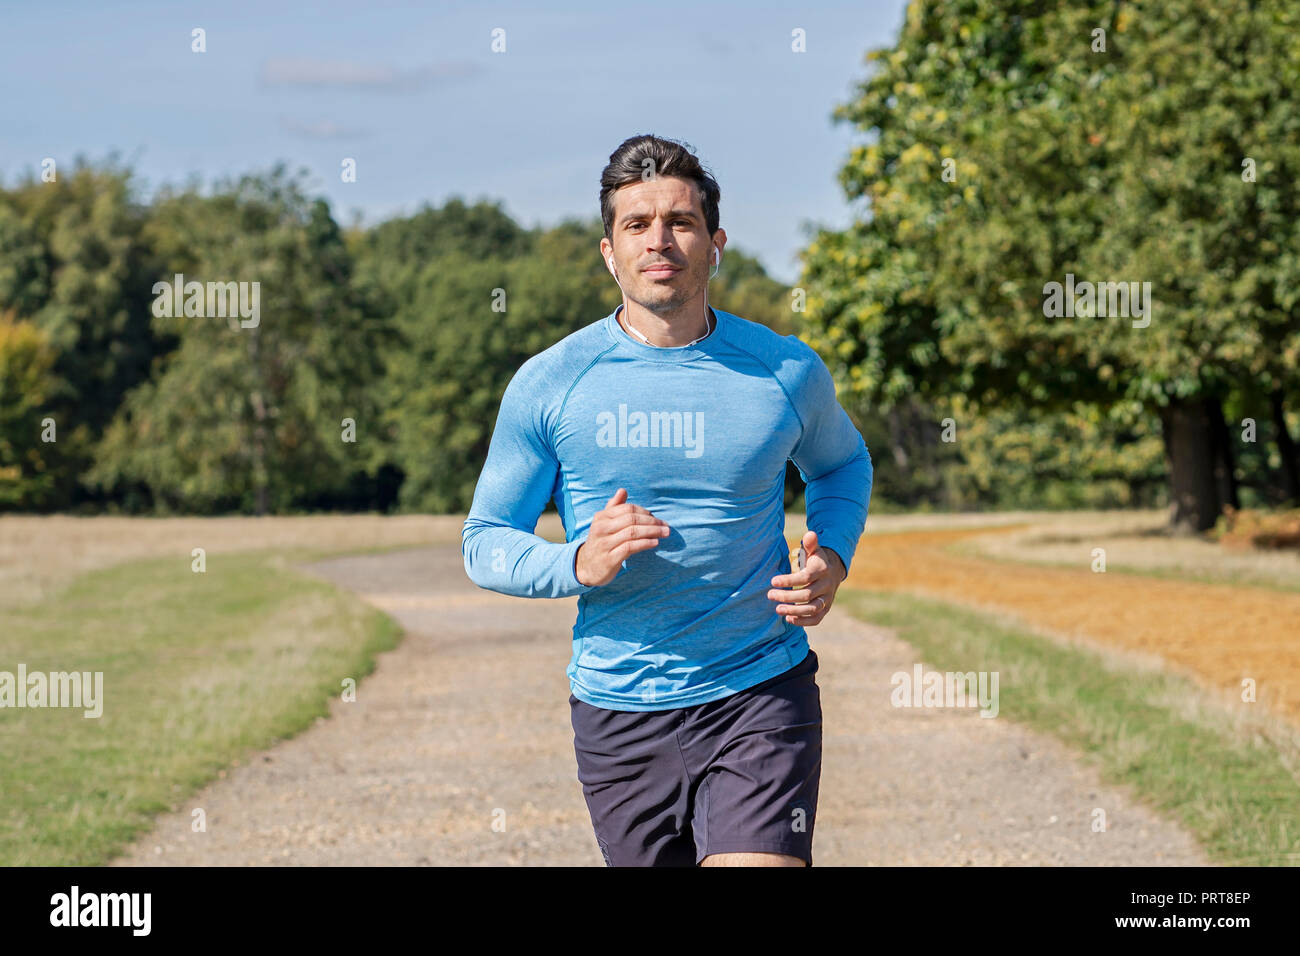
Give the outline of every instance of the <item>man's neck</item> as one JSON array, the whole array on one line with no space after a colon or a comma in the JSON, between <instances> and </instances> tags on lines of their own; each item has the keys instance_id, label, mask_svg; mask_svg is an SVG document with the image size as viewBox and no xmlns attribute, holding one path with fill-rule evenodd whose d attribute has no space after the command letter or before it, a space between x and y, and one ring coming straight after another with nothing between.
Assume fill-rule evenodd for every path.
<instances>
[{"instance_id":1,"label":"man's neck","mask_svg":"<svg viewBox=\"0 0 1300 956\"><path fill-rule=\"evenodd\" d=\"M682 347L704 338L716 329L717 320L716 313L705 303L705 315L703 323L693 323L687 331L679 332L668 322L646 310L640 310L645 319L638 321L635 330L630 326L628 320L628 308L626 302L617 312L616 317L625 331L636 340L658 348Z\"/></svg>"}]
</instances>

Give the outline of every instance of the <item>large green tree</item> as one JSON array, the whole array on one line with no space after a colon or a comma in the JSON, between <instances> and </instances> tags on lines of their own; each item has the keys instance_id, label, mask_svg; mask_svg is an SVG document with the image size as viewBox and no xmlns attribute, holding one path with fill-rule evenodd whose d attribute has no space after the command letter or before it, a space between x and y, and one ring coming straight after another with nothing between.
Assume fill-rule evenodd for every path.
<instances>
[{"instance_id":1,"label":"large green tree","mask_svg":"<svg viewBox=\"0 0 1300 956\"><path fill-rule=\"evenodd\" d=\"M263 513L291 509L325 490L344 488L356 474L376 467L379 447L375 385L383 375L381 352L389 325L353 287L351 257L325 202L306 197L298 180L278 166L269 173L223 184L209 197L192 190L160 197L150 225L151 243L170 268L155 280L171 283L174 269L188 281L257 284L260 316L153 315L156 331L179 339L179 347L160 362L154 377L130 393L105 435L91 479L109 488L145 487L159 509L204 511L234 509Z\"/></svg>"},{"instance_id":2,"label":"large green tree","mask_svg":"<svg viewBox=\"0 0 1300 956\"><path fill-rule=\"evenodd\" d=\"M874 71L836 116L869 133L868 142L853 151L840 177L848 195L870 203L870 213L846 231L819 233L805 255L810 334L853 392L886 408L907 398L965 396L972 416L1007 408L1028 418L1086 405L1138 402L1161 420L1175 528L1206 529L1235 494L1231 435L1221 411L1230 395L1262 392L1283 398L1296 387L1297 313L1288 274L1297 248L1296 174L1300 169L1296 103L1287 83L1299 63L1293 10L1278 0L1220 3L1084 3L966 0L912 3L896 46L869 56ZM1071 301L1072 315L1048 314L1047 286L1079 281L1149 282L1154 306L1147 317L1099 315L1095 303ZM1253 157L1256 177L1243 179L1243 162Z\"/></svg>"},{"instance_id":3,"label":"large green tree","mask_svg":"<svg viewBox=\"0 0 1300 956\"><path fill-rule=\"evenodd\" d=\"M32 176L0 192L0 308L30 320L42 332L54 354L52 393L44 397L45 412L56 421L59 470L42 502L44 507L69 507L89 496L76 477L90 465L93 446L127 392L148 377L152 360L174 344L157 336L149 323L148 306L157 265L144 234L149 209L136 198L131 173L110 161L95 167L79 157L71 169L58 169L52 182Z\"/></svg>"}]
</instances>

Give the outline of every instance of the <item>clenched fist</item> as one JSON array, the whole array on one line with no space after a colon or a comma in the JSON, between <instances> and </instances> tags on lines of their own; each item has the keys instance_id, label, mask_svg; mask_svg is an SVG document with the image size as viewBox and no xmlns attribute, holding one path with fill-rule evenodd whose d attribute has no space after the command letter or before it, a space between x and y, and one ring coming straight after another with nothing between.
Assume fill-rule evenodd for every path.
<instances>
[{"instance_id":1,"label":"clenched fist","mask_svg":"<svg viewBox=\"0 0 1300 956\"><path fill-rule=\"evenodd\" d=\"M624 561L629 555L656 547L660 538L669 534L669 527L643 507L626 502L627 493L625 488L619 488L603 508L593 516L587 539L578 549L575 564L575 571L578 581L585 586L595 586L607 584L616 577Z\"/></svg>"}]
</instances>

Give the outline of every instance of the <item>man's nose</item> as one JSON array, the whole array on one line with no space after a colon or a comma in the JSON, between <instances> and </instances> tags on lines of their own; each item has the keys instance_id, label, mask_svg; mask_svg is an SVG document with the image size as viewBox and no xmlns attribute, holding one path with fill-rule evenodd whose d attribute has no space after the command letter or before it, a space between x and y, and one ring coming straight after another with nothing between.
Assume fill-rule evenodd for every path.
<instances>
[{"instance_id":1,"label":"man's nose","mask_svg":"<svg viewBox=\"0 0 1300 956\"><path fill-rule=\"evenodd\" d=\"M648 230L647 241L649 249L658 251L672 245L672 233L669 223L653 223Z\"/></svg>"}]
</instances>

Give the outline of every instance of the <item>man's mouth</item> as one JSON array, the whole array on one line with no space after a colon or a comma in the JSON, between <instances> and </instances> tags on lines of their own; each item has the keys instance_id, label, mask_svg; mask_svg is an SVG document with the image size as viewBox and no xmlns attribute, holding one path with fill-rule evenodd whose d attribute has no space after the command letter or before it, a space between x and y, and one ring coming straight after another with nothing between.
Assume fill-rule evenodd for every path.
<instances>
[{"instance_id":1,"label":"man's mouth","mask_svg":"<svg viewBox=\"0 0 1300 956\"><path fill-rule=\"evenodd\" d=\"M674 274L681 270L677 267L668 265L655 265L643 270L647 275L656 276L665 276Z\"/></svg>"}]
</instances>

